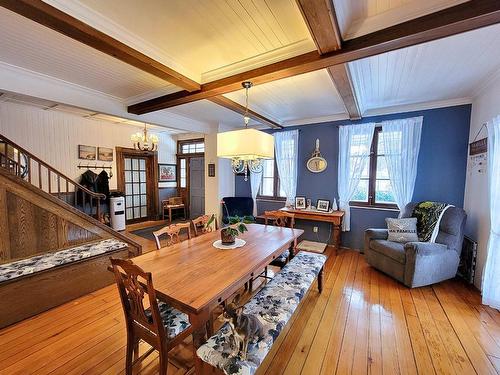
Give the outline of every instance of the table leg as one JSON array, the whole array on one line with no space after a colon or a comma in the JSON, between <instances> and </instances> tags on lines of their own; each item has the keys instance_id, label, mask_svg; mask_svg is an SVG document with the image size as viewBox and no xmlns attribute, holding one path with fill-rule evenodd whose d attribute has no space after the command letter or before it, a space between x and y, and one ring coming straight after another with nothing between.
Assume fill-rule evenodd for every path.
<instances>
[{"instance_id":1,"label":"table leg","mask_svg":"<svg viewBox=\"0 0 500 375\"><path fill-rule=\"evenodd\" d=\"M172 222L172 210L173 209L169 208L169 224L173 223Z\"/></svg>"},{"instance_id":2,"label":"table leg","mask_svg":"<svg viewBox=\"0 0 500 375\"><path fill-rule=\"evenodd\" d=\"M337 255L340 249L341 245L341 226L339 225L334 225L334 231L335 245L336 255Z\"/></svg>"},{"instance_id":3,"label":"table leg","mask_svg":"<svg viewBox=\"0 0 500 375\"><path fill-rule=\"evenodd\" d=\"M193 339L193 350L195 369L195 375L201 375L207 373L207 366L205 366L203 361L200 359L196 353L197 349L206 342L207 338L207 323L210 317L210 313L208 310L204 310L197 314L189 314L191 324L193 327L193 331L192 335Z\"/></svg>"}]
</instances>

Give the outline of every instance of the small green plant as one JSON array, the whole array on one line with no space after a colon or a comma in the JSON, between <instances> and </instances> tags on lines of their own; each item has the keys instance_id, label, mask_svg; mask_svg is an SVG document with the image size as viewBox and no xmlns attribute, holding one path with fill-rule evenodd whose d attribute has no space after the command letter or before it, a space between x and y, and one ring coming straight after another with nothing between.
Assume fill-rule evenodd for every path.
<instances>
[{"instance_id":1,"label":"small green plant","mask_svg":"<svg viewBox=\"0 0 500 375\"><path fill-rule=\"evenodd\" d=\"M228 218L229 222L228 226L223 229L228 235L236 237L237 236L247 231L249 230L245 224L248 224L253 222L250 217L246 216L242 218L241 218L237 216L233 216Z\"/></svg>"}]
</instances>

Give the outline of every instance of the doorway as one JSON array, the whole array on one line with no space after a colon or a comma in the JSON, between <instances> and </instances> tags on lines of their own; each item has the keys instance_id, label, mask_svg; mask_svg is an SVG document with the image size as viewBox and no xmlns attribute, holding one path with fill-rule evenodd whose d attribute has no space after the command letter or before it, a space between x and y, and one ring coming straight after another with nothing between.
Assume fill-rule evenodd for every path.
<instances>
[{"instance_id":1,"label":"doorway","mask_svg":"<svg viewBox=\"0 0 500 375\"><path fill-rule=\"evenodd\" d=\"M189 194L190 196L189 202L190 202L189 210L191 218L195 218L200 216L205 213L205 188L204 179L205 175L204 164L204 157L194 157L190 159L189 167L190 183L189 181L190 190Z\"/></svg>"},{"instance_id":2,"label":"doorway","mask_svg":"<svg viewBox=\"0 0 500 375\"><path fill-rule=\"evenodd\" d=\"M189 218L195 218L205 213L205 177L204 154L204 138L199 139L179 140L177 146L177 164L179 173L178 186L178 195L182 197L183 201L187 208Z\"/></svg>"},{"instance_id":3,"label":"doorway","mask_svg":"<svg viewBox=\"0 0 500 375\"><path fill-rule=\"evenodd\" d=\"M149 151L143 151L132 149L116 147L117 171L117 189L125 195L125 212L127 224L150 220L155 220L157 217L158 196L157 153Z\"/></svg>"}]
</instances>

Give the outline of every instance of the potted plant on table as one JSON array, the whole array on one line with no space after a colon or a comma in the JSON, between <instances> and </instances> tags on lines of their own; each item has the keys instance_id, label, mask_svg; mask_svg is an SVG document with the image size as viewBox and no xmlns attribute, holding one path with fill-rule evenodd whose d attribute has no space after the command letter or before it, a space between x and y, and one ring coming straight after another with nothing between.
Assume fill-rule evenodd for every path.
<instances>
[{"instance_id":1,"label":"potted plant on table","mask_svg":"<svg viewBox=\"0 0 500 375\"><path fill-rule=\"evenodd\" d=\"M234 217L229 217L229 224L221 230L221 241L223 245L231 245L235 243L235 240L238 235L243 233L248 230L245 224L244 218L240 218L236 216Z\"/></svg>"}]
</instances>

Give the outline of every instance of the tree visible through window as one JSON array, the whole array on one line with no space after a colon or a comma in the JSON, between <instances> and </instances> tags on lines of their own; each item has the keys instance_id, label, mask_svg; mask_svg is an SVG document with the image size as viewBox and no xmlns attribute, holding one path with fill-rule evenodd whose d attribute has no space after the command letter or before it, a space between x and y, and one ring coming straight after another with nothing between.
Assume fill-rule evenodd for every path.
<instances>
[{"instance_id":1,"label":"tree visible through window","mask_svg":"<svg viewBox=\"0 0 500 375\"><path fill-rule=\"evenodd\" d=\"M285 197L285 193L280 187L278 173L276 164L274 159L267 159L263 161L262 181L260 189L259 196L267 198L281 198Z\"/></svg>"},{"instance_id":2,"label":"tree visible through window","mask_svg":"<svg viewBox=\"0 0 500 375\"><path fill-rule=\"evenodd\" d=\"M370 151L370 158L366 160L360 182L356 191L351 201L352 205L370 206L379 207L394 207L396 206L385 158L385 152L382 138L379 134L383 131L381 127L376 127Z\"/></svg>"}]
</instances>

